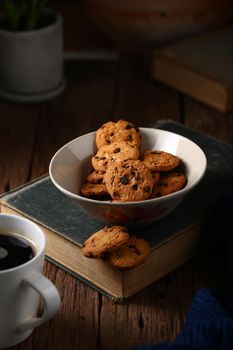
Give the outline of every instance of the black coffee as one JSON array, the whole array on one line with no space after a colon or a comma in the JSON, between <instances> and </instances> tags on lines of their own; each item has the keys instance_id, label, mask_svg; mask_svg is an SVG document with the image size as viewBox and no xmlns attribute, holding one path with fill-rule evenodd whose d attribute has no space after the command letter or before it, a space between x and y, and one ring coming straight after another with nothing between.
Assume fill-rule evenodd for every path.
<instances>
[{"instance_id":1,"label":"black coffee","mask_svg":"<svg viewBox=\"0 0 233 350\"><path fill-rule=\"evenodd\" d=\"M20 265L30 260L35 256L35 252L33 248L32 242L26 239L21 236L9 233L4 234L0 233L0 270L9 269Z\"/></svg>"}]
</instances>

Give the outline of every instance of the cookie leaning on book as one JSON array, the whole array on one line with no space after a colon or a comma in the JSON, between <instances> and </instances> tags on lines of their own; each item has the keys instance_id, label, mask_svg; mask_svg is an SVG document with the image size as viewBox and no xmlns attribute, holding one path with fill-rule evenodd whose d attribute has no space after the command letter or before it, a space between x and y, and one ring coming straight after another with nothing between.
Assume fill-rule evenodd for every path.
<instances>
[{"instance_id":1,"label":"cookie leaning on book","mask_svg":"<svg viewBox=\"0 0 233 350\"><path fill-rule=\"evenodd\" d=\"M96 131L96 140L97 151L91 160L93 170L87 177L85 182L81 187L81 193L84 197L102 200L125 201L138 201L156 198L178 191L186 185L187 180L185 175L178 167L183 163L180 158L167 152L159 150L146 150L141 153L142 138L140 130L131 123L122 119L115 122L110 121L104 124Z\"/></svg>"},{"instance_id":2,"label":"cookie leaning on book","mask_svg":"<svg viewBox=\"0 0 233 350\"><path fill-rule=\"evenodd\" d=\"M149 243L143 239L139 238L135 236L130 236L127 228L123 226L105 226L104 228L96 232L89 237L84 243L82 248L82 252L86 257L93 258L101 258L105 260L115 267L120 268L131 268L139 265L145 261L151 250L151 247Z\"/></svg>"}]
</instances>

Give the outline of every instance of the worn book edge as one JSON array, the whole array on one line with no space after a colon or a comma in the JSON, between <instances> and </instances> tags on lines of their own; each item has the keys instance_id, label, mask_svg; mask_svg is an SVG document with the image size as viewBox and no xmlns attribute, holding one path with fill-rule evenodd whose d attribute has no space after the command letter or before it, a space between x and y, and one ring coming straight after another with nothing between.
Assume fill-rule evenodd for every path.
<instances>
[{"instance_id":1,"label":"worn book edge","mask_svg":"<svg viewBox=\"0 0 233 350\"><path fill-rule=\"evenodd\" d=\"M45 233L47 242L46 247L46 257L59 267L64 269L68 272L86 282L92 287L113 300L119 302L129 297L176 268L182 265L195 256L199 248L199 240L200 232L199 225L192 226L156 246L144 264L126 271L122 271L117 269L100 259L91 259L84 257L79 246L48 228L39 222L10 206L3 200L1 202L1 212L5 213L14 214L33 220L40 226ZM142 275L144 278L137 278Z\"/></svg>"}]
</instances>

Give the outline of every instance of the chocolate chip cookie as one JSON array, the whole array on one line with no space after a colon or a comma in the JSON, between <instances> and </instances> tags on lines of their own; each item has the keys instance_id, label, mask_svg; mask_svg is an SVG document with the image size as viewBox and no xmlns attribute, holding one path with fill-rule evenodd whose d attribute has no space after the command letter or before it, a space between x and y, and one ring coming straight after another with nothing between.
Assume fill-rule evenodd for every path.
<instances>
[{"instance_id":1,"label":"chocolate chip cookie","mask_svg":"<svg viewBox=\"0 0 233 350\"><path fill-rule=\"evenodd\" d=\"M176 156L167 152L158 150L148 150L144 152L142 159L150 170L154 172L156 171L160 171L162 172L171 170L179 166L180 162L180 159Z\"/></svg>"},{"instance_id":2,"label":"chocolate chip cookie","mask_svg":"<svg viewBox=\"0 0 233 350\"><path fill-rule=\"evenodd\" d=\"M122 226L105 226L104 228L91 235L84 243L82 248L82 252L86 257L93 258L102 258L105 253L114 251L123 245L127 244L129 238L128 229Z\"/></svg>"},{"instance_id":3,"label":"chocolate chip cookie","mask_svg":"<svg viewBox=\"0 0 233 350\"><path fill-rule=\"evenodd\" d=\"M111 198L108 193L106 186L104 183L100 184L97 184L86 182L81 186L80 191L81 193L84 197L99 200L106 200Z\"/></svg>"},{"instance_id":4,"label":"chocolate chip cookie","mask_svg":"<svg viewBox=\"0 0 233 350\"><path fill-rule=\"evenodd\" d=\"M142 139L142 137L139 129L133 124L125 120L121 119L116 122L110 121L102 125L96 132L96 142L97 148L99 148L105 145L108 145L116 141L125 141L129 142L135 146L139 148L141 147Z\"/></svg>"},{"instance_id":5,"label":"chocolate chip cookie","mask_svg":"<svg viewBox=\"0 0 233 350\"><path fill-rule=\"evenodd\" d=\"M87 176L86 181L87 182L94 184L100 184L104 183L104 179L105 171L101 171L95 170L93 169L91 173Z\"/></svg>"},{"instance_id":6,"label":"chocolate chip cookie","mask_svg":"<svg viewBox=\"0 0 233 350\"><path fill-rule=\"evenodd\" d=\"M126 160L111 164L107 169L104 177L106 185L107 190L110 195L114 200L125 201L138 201L145 200L149 198L152 192L153 186L153 180L151 172L144 163L139 160Z\"/></svg>"},{"instance_id":7,"label":"chocolate chip cookie","mask_svg":"<svg viewBox=\"0 0 233 350\"><path fill-rule=\"evenodd\" d=\"M187 182L186 176L182 173L178 172L171 172L173 173L169 173L162 176L161 177L157 185L155 185L151 196L153 198L155 198L167 195L178 191L185 187L185 186Z\"/></svg>"},{"instance_id":8,"label":"chocolate chip cookie","mask_svg":"<svg viewBox=\"0 0 233 350\"><path fill-rule=\"evenodd\" d=\"M102 171L106 171L107 166L116 161L118 161L130 159L138 159L139 157L139 151L137 147L125 141L117 141L108 145L102 146L92 158L92 166L97 170Z\"/></svg>"},{"instance_id":9,"label":"chocolate chip cookie","mask_svg":"<svg viewBox=\"0 0 233 350\"><path fill-rule=\"evenodd\" d=\"M107 260L110 264L118 268L131 268L143 263L151 252L151 245L146 241L142 239L135 236L131 236L129 239L128 243L120 248L114 251L113 251L108 255Z\"/></svg>"},{"instance_id":10,"label":"chocolate chip cookie","mask_svg":"<svg viewBox=\"0 0 233 350\"><path fill-rule=\"evenodd\" d=\"M153 183L154 186L158 184L160 177L160 173L158 172L152 172L151 175L152 173Z\"/></svg>"}]
</instances>

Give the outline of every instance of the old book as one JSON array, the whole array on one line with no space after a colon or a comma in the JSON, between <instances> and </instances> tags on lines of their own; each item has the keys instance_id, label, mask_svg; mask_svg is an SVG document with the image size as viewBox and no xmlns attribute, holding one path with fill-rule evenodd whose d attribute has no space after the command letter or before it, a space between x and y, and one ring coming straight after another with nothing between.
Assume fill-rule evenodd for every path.
<instances>
[{"instance_id":1,"label":"old book","mask_svg":"<svg viewBox=\"0 0 233 350\"><path fill-rule=\"evenodd\" d=\"M148 226L130 230L130 232L144 238L150 242L153 248L152 252L146 262L140 266L124 271L118 270L102 260L85 258L82 254L80 248L87 237L94 232L101 228L103 224L90 219L81 209L78 204L58 191L51 181L48 175L42 177L4 194L1 199L1 212L12 213L30 218L41 226L47 236L47 248L46 252L47 258L76 277L81 279L92 287L107 295L115 301L121 301L137 292L171 271L177 268L191 259L196 255L204 238L213 240L213 233L204 229L207 218L211 215L219 192L233 188L233 147L189 129L178 123L168 121L159 123L156 127L182 134L197 143L204 151L208 160L207 173L199 184L169 216Z\"/></svg>"},{"instance_id":2,"label":"old book","mask_svg":"<svg viewBox=\"0 0 233 350\"><path fill-rule=\"evenodd\" d=\"M223 112L227 112L233 108L233 27L221 29L180 42L163 47L154 51L152 58L152 74L154 78L176 89L201 101Z\"/></svg>"}]
</instances>

